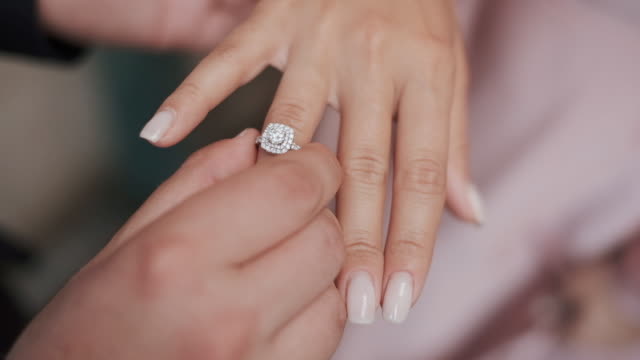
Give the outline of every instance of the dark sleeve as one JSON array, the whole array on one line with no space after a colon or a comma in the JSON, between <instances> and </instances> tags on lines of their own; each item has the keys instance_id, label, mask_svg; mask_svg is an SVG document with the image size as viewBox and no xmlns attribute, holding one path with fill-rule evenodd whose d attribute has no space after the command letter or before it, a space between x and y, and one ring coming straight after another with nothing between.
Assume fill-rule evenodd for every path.
<instances>
[{"instance_id":1,"label":"dark sleeve","mask_svg":"<svg viewBox=\"0 0 640 360\"><path fill-rule=\"evenodd\" d=\"M36 0L0 0L0 51L33 56L43 58L48 58L60 60L72 60L80 56L84 50L81 47L66 43L47 34L40 26L37 16Z\"/></svg>"}]
</instances>

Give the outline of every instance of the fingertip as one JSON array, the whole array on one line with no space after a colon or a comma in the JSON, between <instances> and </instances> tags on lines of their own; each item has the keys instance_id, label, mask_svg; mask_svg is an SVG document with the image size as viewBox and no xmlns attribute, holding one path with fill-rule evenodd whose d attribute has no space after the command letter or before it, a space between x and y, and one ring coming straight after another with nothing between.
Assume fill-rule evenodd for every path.
<instances>
[{"instance_id":1,"label":"fingertip","mask_svg":"<svg viewBox=\"0 0 640 360\"><path fill-rule=\"evenodd\" d=\"M486 219L486 212L483 198L479 190L471 181L453 174L449 174L447 193L447 205L454 215L463 221L474 224L479 226L483 225Z\"/></svg>"},{"instance_id":2,"label":"fingertip","mask_svg":"<svg viewBox=\"0 0 640 360\"><path fill-rule=\"evenodd\" d=\"M259 133L256 129L252 128L246 128L236 135L234 138L230 139L233 143L238 145L240 147L247 150L251 150L251 154L252 153L257 155L258 150L256 144L256 139L259 135Z\"/></svg>"},{"instance_id":3,"label":"fingertip","mask_svg":"<svg viewBox=\"0 0 640 360\"><path fill-rule=\"evenodd\" d=\"M247 129L242 130L239 134L235 136L236 139L241 138L242 138L248 135L251 130L251 128L247 128Z\"/></svg>"},{"instance_id":4,"label":"fingertip","mask_svg":"<svg viewBox=\"0 0 640 360\"><path fill-rule=\"evenodd\" d=\"M485 208L484 201L480 193L475 185L469 184L467 190L467 195L471 208L474 220L477 225L483 225L485 222L485 212L486 214Z\"/></svg>"},{"instance_id":5,"label":"fingertip","mask_svg":"<svg viewBox=\"0 0 640 360\"><path fill-rule=\"evenodd\" d=\"M255 140L259 133L256 129L251 128L247 128L234 137L234 138L221 141L222 144L227 144L228 148L224 154L220 154L221 158L227 156L246 167L255 164L257 153L257 148L255 144Z\"/></svg>"},{"instance_id":6,"label":"fingertip","mask_svg":"<svg viewBox=\"0 0 640 360\"><path fill-rule=\"evenodd\" d=\"M405 322L414 303L414 298L416 293L413 275L410 272L400 271L390 275L385 291L383 302L383 316L386 321L393 324L401 324Z\"/></svg>"},{"instance_id":7,"label":"fingertip","mask_svg":"<svg viewBox=\"0 0 640 360\"><path fill-rule=\"evenodd\" d=\"M139 135L142 138L148 141L155 146L164 147L172 145L168 144L164 141L167 134L175 124L177 116L175 110L167 108L157 112L144 126Z\"/></svg>"},{"instance_id":8,"label":"fingertip","mask_svg":"<svg viewBox=\"0 0 640 360\"><path fill-rule=\"evenodd\" d=\"M198 168L205 173L207 178L215 180L223 179L248 168L255 164L257 151L251 135L256 133L254 129L248 129L234 138L221 140L214 143L196 152L185 162L184 167L194 168Z\"/></svg>"},{"instance_id":9,"label":"fingertip","mask_svg":"<svg viewBox=\"0 0 640 360\"><path fill-rule=\"evenodd\" d=\"M384 264L382 249L360 242L350 244L347 241L346 252L346 261L336 283L339 290L347 305L348 318L351 323L364 325L373 323L380 306L382 284Z\"/></svg>"},{"instance_id":10,"label":"fingertip","mask_svg":"<svg viewBox=\"0 0 640 360\"><path fill-rule=\"evenodd\" d=\"M374 323L379 303L375 283L371 274L367 271L358 270L351 273L345 287L347 315L350 323L360 325L368 325Z\"/></svg>"}]
</instances>

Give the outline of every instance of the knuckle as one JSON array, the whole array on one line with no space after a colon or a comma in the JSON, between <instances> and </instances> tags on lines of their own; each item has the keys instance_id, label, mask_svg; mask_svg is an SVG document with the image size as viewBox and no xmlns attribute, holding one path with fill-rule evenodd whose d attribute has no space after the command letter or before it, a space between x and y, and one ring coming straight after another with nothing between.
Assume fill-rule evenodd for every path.
<instances>
[{"instance_id":1,"label":"knuckle","mask_svg":"<svg viewBox=\"0 0 640 360\"><path fill-rule=\"evenodd\" d=\"M322 199L323 189L321 183L311 170L304 164L298 161L286 160L282 160L272 168L271 179L274 182L267 188L274 189L280 189L279 193L282 194L282 197L295 202L306 201L311 201L318 204Z\"/></svg>"},{"instance_id":2,"label":"knuckle","mask_svg":"<svg viewBox=\"0 0 640 360\"><path fill-rule=\"evenodd\" d=\"M409 258L413 258L417 256L421 258L430 253L430 248L428 245L430 237L428 233L424 231L407 231L402 233L393 241L387 246L387 256L404 259Z\"/></svg>"},{"instance_id":3,"label":"knuckle","mask_svg":"<svg viewBox=\"0 0 640 360\"><path fill-rule=\"evenodd\" d=\"M196 104L200 103L205 100L204 92L200 85L192 81L185 81L177 90L175 94L175 98L176 102L186 102L190 104Z\"/></svg>"},{"instance_id":4,"label":"knuckle","mask_svg":"<svg viewBox=\"0 0 640 360\"><path fill-rule=\"evenodd\" d=\"M457 61L455 55L455 49L451 46L436 40L429 39L418 42L414 40L410 46L415 57L418 73L423 75L413 78L428 83L436 81L452 81L457 70Z\"/></svg>"},{"instance_id":5,"label":"knuckle","mask_svg":"<svg viewBox=\"0 0 640 360\"><path fill-rule=\"evenodd\" d=\"M341 0L325 0L318 4L319 5L318 12L321 16L320 18L323 20L328 21L326 20L331 20L333 14L335 14L335 11L340 9Z\"/></svg>"},{"instance_id":6,"label":"knuckle","mask_svg":"<svg viewBox=\"0 0 640 360\"><path fill-rule=\"evenodd\" d=\"M464 157L464 155L469 153L469 147L470 145L467 139L463 136L458 136L460 137L452 138L451 141L450 149L449 151L451 155L449 156L452 158L460 157Z\"/></svg>"},{"instance_id":7,"label":"knuckle","mask_svg":"<svg viewBox=\"0 0 640 360\"><path fill-rule=\"evenodd\" d=\"M308 108L302 101L289 99L287 100L280 101L274 104L269 115L268 122L274 122L283 123L293 128L296 134L304 133L304 125L306 117L308 113Z\"/></svg>"},{"instance_id":8,"label":"knuckle","mask_svg":"<svg viewBox=\"0 0 640 360\"><path fill-rule=\"evenodd\" d=\"M448 78L453 76L456 68L456 61L454 48L450 45L446 44L439 40L435 40L431 39L427 44L425 48L425 54L423 58L430 64L430 68L437 73L442 74Z\"/></svg>"},{"instance_id":9,"label":"knuckle","mask_svg":"<svg viewBox=\"0 0 640 360\"><path fill-rule=\"evenodd\" d=\"M389 31L392 27L390 18L382 14L376 12L372 13L363 14L360 21L355 22L354 25L356 30L357 38L367 55L372 58L380 58L384 53L386 40L389 35Z\"/></svg>"},{"instance_id":10,"label":"knuckle","mask_svg":"<svg viewBox=\"0 0 640 360\"><path fill-rule=\"evenodd\" d=\"M231 64L238 60L238 55L242 48L240 42L236 36L234 37L232 36L218 45L209 56L205 58L204 62L221 62Z\"/></svg>"},{"instance_id":11,"label":"knuckle","mask_svg":"<svg viewBox=\"0 0 640 360\"><path fill-rule=\"evenodd\" d=\"M364 230L354 230L349 232L345 232L345 244L346 242L345 251L350 261L356 260L358 262L377 265L382 264L383 254L381 247L377 245L379 242L371 240L376 238L372 232Z\"/></svg>"},{"instance_id":12,"label":"knuckle","mask_svg":"<svg viewBox=\"0 0 640 360\"><path fill-rule=\"evenodd\" d=\"M230 70L227 74L235 87L248 83L255 76L261 67L257 65L265 63L266 54L260 54L254 55L247 50L244 39L237 35L232 34L230 38L217 46L211 54L204 59L199 67L205 68L227 68Z\"/></svg>"},{"instance_id":13,"label":"knuckle","mask_svg":"<svg viewBox=\"0 0 640 360\"><path fill-rule=\"evenodd\" d=\"M344 172L346 181L351 181L355 183L365 185L377 187L385 187L388 176L388 162L384 156L373 150L369 149L363 149L359 151L356 151L354 155L346 159L343 163Z\"/></svg>"},{"instance_id":14,"label":"knuckle","mask_svg":"<svg viewBox=\"0 0 640 360\"><path fill-rule=\"evenodd\" d=\"M438 33L432 32L428 36L424 38L423 42L424 46L429 52L433 56L440 57L444 57L452 59L454 54L454 39L449 32Z\"/></svg>"},{"instance_id":15,"label":"knuckle","mask_svg":"<svg viewBox=\"0 0 640 360\"><path fill-rule=\"evenodd\" d=\"M446 184L446 172L445 167L441 162L434 159L434 157L424 157L408 161L406 165L399 172L396 179L399 190L430 198L430 197L443 196L445 192Z\"/></svg>"},{"instance_id":16,"label":"knuckle","mask_svg":"<svg viewBox=\"0 0 640 360\"><path fill-rule=\"evenodd\" d=\"M175 291L174 287L184 282L181 275L190 265L190 257L189 250L177 236L165 234L150 241L143 241L138 248L136 266L137 264L137 286L144 296L149 296L153 297L159 293L164 293L168 291Z\"/></svg>"}]
</instances>

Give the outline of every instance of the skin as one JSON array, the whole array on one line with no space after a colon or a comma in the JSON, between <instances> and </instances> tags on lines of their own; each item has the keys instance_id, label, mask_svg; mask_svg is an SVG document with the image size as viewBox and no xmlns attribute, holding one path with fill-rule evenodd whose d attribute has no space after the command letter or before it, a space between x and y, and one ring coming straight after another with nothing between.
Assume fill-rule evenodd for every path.
<instances>
[{"instance_id":1,"label":"skin","mask_svg":"<svg viewBox=\"0 0 640 360\"><path fill-rule=\"evenodd\" d=\"M347 1L325 0L144 0L133 3L127 0L94 1L78 0L40 0L41 21L55 34L80 41L165 49L207 50L218 44L185 81L159 108L176 115L169 130L154 144L165 147L179 142L201 122L208 112L239 87L252 79L267 66L274 66L285 73L265 123L283 123L295 128L296 143L303 145L310 141L327 104L339 109L342 119L338 156L343 167L345 180L337 200L337 214L344 230L347 259L337 285L344 296L351 275L361 269L372 276L378 303L391 275L397 272L410 272L414 282L413 303L421 292L430 263L438 225L445 203L460 219L481 224L483 213L470 195L474 190L467 166L466 105L468 74L462 37L455 17L453 0L353 0ZM393 179L393 200L389 235L383 233L383 210L386 199L386 184ZM397 122L396 140L392 141L393 120ZM389 174L391 157L396 159L393 174Z\"/></svg>"},{"instance_id":2,"label":"skin","mask_svg":"<svg viewBox=\"0 0 640 360\"><path fill-rule=\"evenodd\" d=\"M214 144L193 155L176 174L164 183L131 218L104 249L66 285L26 329L8 356L9 360L46 359L263 359L328 359L334 352L342 334L345 318L344 304L333 282L342 265L344 250L338 221L324 207L340 185L340 168L333 155L321 146L311 145L301 151L254 165L256 157L254 141L258 131L251 130L239 137ZM279 211L267 211L277 205Z\"/></svg>"},{"instance_id":3,"label":"skin","mask_svg":"<svg viewBox=\"0 0 640 360\"><path fill-rule=\"evenodd\" d=\"M303 145L310 141L327 105L331 105L340 111L342 119L338 156L344 171L345 180L338 197L337 214L344 230L348 259L337 283L344 296L351 275L357 271L365 271L373 277L378 303L391 275L397 272L410 272L414 282L413 303L418 298L428 272L437 230L446 199L450 208L461 218L471 222L481 222L482 218L469 197L472 187L467 168L466 108L467 71L463 43L456 21L452 0L405 1L401 4L386 0L318 1L296 0L264 0L258 3L251 16L222 41L163 104L159 110L175 113L175 120L168 130L155 144L159 146L171 146L185 137L210 111L235 90L252 79L269 64L285 72L264 125L275 122L287 124L295 130L297 144ZM383 215L390 160L395 155L392 214L388 239L383 234ZM397 118L397 139L393 147L392 124Z\"/></svg>"},{"instance_id":4,"label":"skin","mask_svg":"<svg viewBox=\"0 0 640 360\"><path fill-rule=\"evenodd\" d=\"M95 43L165 50L181 49L195 51L208 51L232 30L236 26L247 17L254 7L257 0L138 0L134 2L127 0L92 1L80 0L37 0L41 22L50 31L59 36L82 43Z\"/></svg>"}]
</instances>

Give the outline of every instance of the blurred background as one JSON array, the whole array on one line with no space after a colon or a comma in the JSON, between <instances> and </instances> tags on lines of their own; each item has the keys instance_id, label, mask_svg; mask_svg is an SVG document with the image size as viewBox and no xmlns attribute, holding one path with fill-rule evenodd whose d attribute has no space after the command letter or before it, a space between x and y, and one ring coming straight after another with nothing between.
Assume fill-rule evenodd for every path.
<instances>
[{"instance_id":1,"label":"blurred background","mask_svg":"<svg viewBox=\"0 0 640 360\"><path fill-rule=\"evenodd\" d=\"M150 193L179 166L189 154L207 144L235 135L248 126L259 127L275 91L280 73L268 69L255 81L239 90L221 106L184 142L169 149L157 149L138 137L138 133L164 99L175 89L197 62L197 58L176 54L162 55L115 49L95 49L74 65L45 63L22 58L0 57L0 235L0 354L5 352L28 319L44 305L66 280L97 252Z\"/></svg>"}]
</instances>

